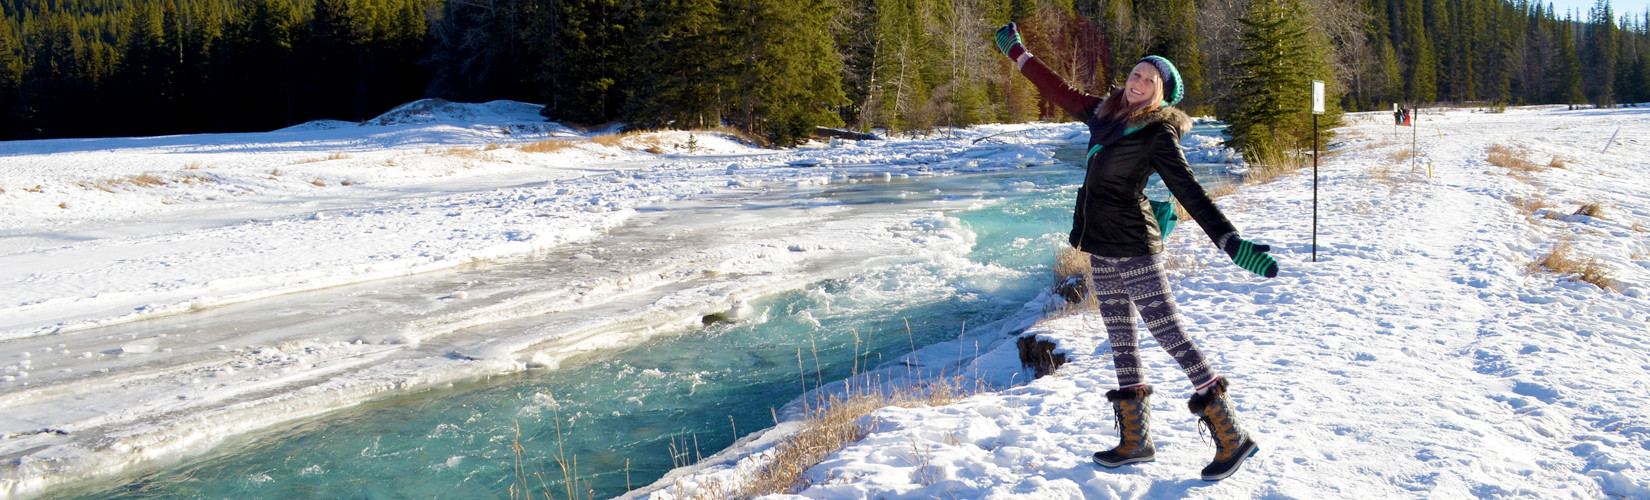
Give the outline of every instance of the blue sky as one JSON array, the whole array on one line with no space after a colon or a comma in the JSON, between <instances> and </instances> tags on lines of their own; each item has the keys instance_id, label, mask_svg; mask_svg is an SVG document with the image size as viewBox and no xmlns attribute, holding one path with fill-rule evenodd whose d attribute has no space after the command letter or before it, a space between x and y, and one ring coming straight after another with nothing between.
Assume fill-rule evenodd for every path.
<instances>
[{"instance_id":1,"label":"blue sky","mask_svg":"<svg viewBox=\"0 0 1650 500\"><path fill-rule=\"evenodd\" d=\"M1574 10L1578 12L1578 17L1585 17L1589 9L1596 5L1596 0L1553 0L1549 2L1545 1L1542 3L1550 3L1559 13L1560 18L1567 11ZM1611 0L1610 5L1618 16L1624 13L1629 13L1641 19L1647 7L1650 7L1650 1L1642 0Z\"/></svg>"}]
</instances>

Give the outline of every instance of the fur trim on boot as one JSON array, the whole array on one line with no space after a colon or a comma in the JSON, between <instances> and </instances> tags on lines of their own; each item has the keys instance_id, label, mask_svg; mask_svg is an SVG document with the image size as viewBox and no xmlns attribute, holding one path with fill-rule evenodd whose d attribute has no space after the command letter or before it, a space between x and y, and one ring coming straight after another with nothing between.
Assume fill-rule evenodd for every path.
<instances>
[{"instance_id":1,"label":"fur trim on boot","mask_svg":"<svg viewBox=\"0 0 1650 500\"><path fill-rule=\"evenodd\" d=\"M1239 428L1235 418L1232 401L1227 397L1228 381L1221 377L1206 394L1194 394L1187 405L1192 413L1198 416L1201 424L1208 429L1216 444L1216 454L1212 462L1202 470L1202 479L1209 481L1216 481L1232 475L1245 460L1257 452L1258 447L1246 432Z\"/></svg>"},{"instance_id":2,"label":"fur trim on boot","mask_svg":"<svg viewBox=\"0 0 1650 500\"><path fill-rule=\"evenodd\" d=\"M1155 460L1155 446L1149 433L1150 425L1150 397L1154 391L1150 385L1107 391L1106 396L1113 406L1121 443L1113 449L1094 453L1093 459L1099 465L1110 468L1118 467L1129 463L1146 462Z\"/></svg>"}]
</instances>

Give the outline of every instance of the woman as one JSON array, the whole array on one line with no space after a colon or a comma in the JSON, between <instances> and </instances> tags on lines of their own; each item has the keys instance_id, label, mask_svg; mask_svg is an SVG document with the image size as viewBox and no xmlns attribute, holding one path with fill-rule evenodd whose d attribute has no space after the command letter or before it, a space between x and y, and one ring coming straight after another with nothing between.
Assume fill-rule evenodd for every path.
<instances>
[{"instance_id":1,"label":"woman","mask_svg":"<svg viewBox=\"0 0 1650 500\"><path fill-rule=\"evenodd\" d=\"M1267 247L1242 239L1194 178L1178 142L1192 126L1188 116L1174 107L1184 92L1177 70L1165 57L1145 56L1132 70L1125 86L1103 98L1076 91L1025 50L1015 24L1011 23L997 31L996 43L1047 100L1087 123L1091 131L1086 178L1078 192L1070 244L1091 255L1094 294L1107 331L1120 387L1105 394L1116 410L1121 442L1116 448L1095 453L1094 461L1106 468L1155 460L1155 448L1149 432L1151 386L1145 383L1137 348L1134 313L1137 309L1149 330L1190 379L1194 392L1188 407L1213 434L1218 448L1214 461L1202 470L1203 480L1225 479L1259 448L1235 422L1226 379L1217 375L1180 324L1163 264L1160 227L1143 190L1151 174L1155 172L1203 229L1241 267L1269 278L1275 276L1278 268Z\"/></svg>"}]
</instances>

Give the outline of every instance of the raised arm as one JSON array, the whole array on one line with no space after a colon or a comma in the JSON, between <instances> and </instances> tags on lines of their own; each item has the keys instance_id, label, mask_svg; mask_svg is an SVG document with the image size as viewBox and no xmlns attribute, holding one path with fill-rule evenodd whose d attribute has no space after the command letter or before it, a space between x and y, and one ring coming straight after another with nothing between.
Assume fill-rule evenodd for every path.
<instances>
[{"instance_id":1,"label":"raised arm","mask_svg":"<svg viewBox=\"0 0 1650 500\"><path fill-rule=\"evenodd\" d=\"M1054 104L1072 115L1080 117L1089 112L1101 101L1100 97L1087 94L1074 88L1044 65L1025 49L1015 23L1011 23L998 30L995 37L998 48L1013 61L1022 74L1037 88L1044 99Z\"/></svg>"}]
</instances>

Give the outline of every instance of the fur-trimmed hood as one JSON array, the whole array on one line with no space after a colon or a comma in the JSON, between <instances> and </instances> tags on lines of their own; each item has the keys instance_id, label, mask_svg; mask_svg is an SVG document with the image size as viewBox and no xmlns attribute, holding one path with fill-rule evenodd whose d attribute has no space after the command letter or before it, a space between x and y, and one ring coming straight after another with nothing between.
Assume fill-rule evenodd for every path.
<instances>
[{"instance_id":1,"label":"fur-trimmed hood","mask_svg":"<svg viewBox=\"0 0 1650 500\"><path fill-rule=\"evenodd\" d=\"M1160 122L1172 125L1177 131L1179 136L1183 136L1192 129L1192 119L1185 113L1174 106L1162 106L1153 111L1129 121L1127 125L1129 129L1142 128Z\"/></svg>"}]
</instances>

